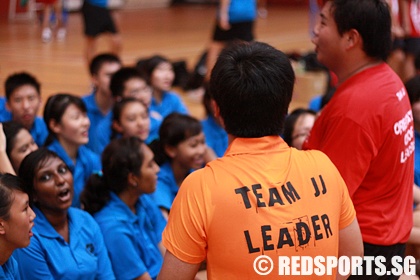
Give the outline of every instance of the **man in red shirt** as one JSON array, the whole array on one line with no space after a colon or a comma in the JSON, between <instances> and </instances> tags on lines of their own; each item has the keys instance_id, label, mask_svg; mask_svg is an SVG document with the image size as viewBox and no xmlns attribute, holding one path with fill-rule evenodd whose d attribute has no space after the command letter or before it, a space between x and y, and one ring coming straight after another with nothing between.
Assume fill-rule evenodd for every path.
<instances>
[{"instance_id":1,"label":"man in red shirt","mask_svg":"<svg viewBox=\"0 0 420 280\"><path fill-rule=\"evenodd\" d=\"M402 81L384 61L391 48L391 19L387 4L380 0L337 0L326 2L321 12L321 21L316 25L314 41L318 59L338 76L339 84L334 96L321 113L304 145L304 149L318 149L327 154L339 170L346 183L355 207L363 238L365 256L385 256L388 272L391 267L391 257L397 255L404 257L405 243L409 236L412 225L412 204L414 133L413 128L413 118L408 97ZM363 279L376 279L376 275L369 278L362 276ZM398 277L385 276L389 279L398 279Z\"/></svg>"}]
</instances>

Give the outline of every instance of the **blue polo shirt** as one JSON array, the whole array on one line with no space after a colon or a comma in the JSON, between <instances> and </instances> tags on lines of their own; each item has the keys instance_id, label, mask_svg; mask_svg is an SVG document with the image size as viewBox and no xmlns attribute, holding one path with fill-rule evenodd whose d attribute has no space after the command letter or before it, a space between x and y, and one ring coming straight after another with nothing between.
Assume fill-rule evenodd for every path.
<instances>
[{"instance_id":1,"label":"blue polo shirt","mask_svg":"<svg viewBox=\"0 0 420 280\"><path fill-rule=\"evenodd\" d=\"M36 117L34 121L34 123L30 131L30 133L37 144L39 147L43 146L47 137L49 133L46 125L43 118L39 117Z\"/></svg>"},{"instance_id":2,"label":"blue polo shirt","mask_svg":"<svg viewBox=\"0 0 420 280\"><path fill-rule=\"evenodd\" d=\"M111 127L112 123L113 115L111 112L110 116L101 121L98 125L95 132L93 137L91 138L93 142L92 149L96 154L101 155L106 146L110 143L112 131ZM162 122L162 119L157 112L149 112L150 124L150 131L148 137L145 141L146 145L150 143L154 140L159 138L159 129ZM119 135L116 136L119 137Z\"/></svg>"},{"instance_id":3,"label":"blue polo shirt","mask_svg":"<svg viewBox=\"0 0 420 280\"><path fill-rule=\"evenodd\" d=\"M0 266L0 279L9 280L16 280L20 279L18 268L18 265L16 261L12 255L4 264Z\"/></svg>"},{"instance_id":4,"label":"blue polo shirt","mask_svg":"<svg viewBox=\"0 0 420 280\"><path fill-rule=\"evenodd\" d=\"M166 222L159 209L147 195L140 196L136 205L136 215L130 209L115 193L111 192L111 198L104 208L97 212L94 216L102 231L109 254L115 275L117 279L133 279L142 275L146 272L155 280L161 268L163 261L163 257L159 250L158 245L161 241L161 236Z\"/></svg>"},{"instance_id":5,"label":"blue polo shirt","mask_svg":"<svg viewBox=\"0 0 420 280\"><path fill-rule=\"evenodd\" d=\"M94 139L93 139L96 132L96 129L99 123L110 115L112 110L111 110L106 114L104 115L101 111L96 102L95 98L95 94L94 92L90 94L82 97L82 99L86 106L88 116L90 121L89 136L89 142L86 146L92 150L94 150Z\"/></svg>"},{"instance_id":6,"label":"blue polo shirt","mask_svg":"<svg viewBox=\"0 0 420 280\"><path fill-rule=\"evenodd\" d=\"M19 271L22 279L69 279L88 280L101 279L106 280L115 278L105 245L102 234L99 227L91 215L82 210L70 207L68 211L69 232L70 242L68 243L58 233L48 221L44 215L38 208L34 207L33 209L37 216L35 225L32 230L34 234L28 247L15 250L14 255L19 264Z\"/></svg>"},{"instance_id":7,"label":"blue polo shirt","mask_svg":"<svg viewBox=\"0 0 420 280\"><path fill-rule=\"evenodd\" d=\"M206 143L208 147L212 148L218 157L222 157L224 154L228 146L228 136L226 132L216 121L213 116L208 116L205 120L201 121L202 126L204 135L205 135Z\"/></svg>"},{"instance_id":8,"label":"blue polo shirt","mask_svg":"<svg viewBox=\"0 0 420 280\"><path fill-rule=\"evenodd\" d=\"M101 171L101 164L100 157L85 146L80 146L77 155L76 162L73 161L66 152L58 140L54 140L47 148L57 153L60 158L66 163L73 175L74 194L72 206L75 207L80 208L81 205L80 200L80 195L87 181L92 174Z\"/></svg>"},{"instance_id":9,"label":"blue polo shirt","mask_svg":"<svg viewBox=\"0 0 420 280\"><path fill-rule=\"evenodd\" d=\"M4 122L10 120L12 117L11 112L7 110L6 105L6 101L8 100L4 97L0 97L0 122Z\"/></svg>"},{"instance_id":10,"label":"blue polo shirt","mask_svg":"<svg viewBox=\"0 0 420 280\"><path fill-rule=\"evenodd\" d=\"M150 106L150 110L158 112L163 118L174 112L180 113L183 114L188 114L188 111L182 100L179 96L179 95L173 92L163 92L162 99L160 103L157 102L154 97L152 97L152 101Z\"/></svg>"},{"instance_id":11,"label":"blue polo shirt","mask_svg":"<svg viewBox=\"0 0 420 280\"><path fill-rule=\"evenodd\" d=\"M179 188L176 182L170 162L165 162L160 168L158 175L157 183L155 192L150 195L157 206L165 209L170 210L174 199L179 189Z\"/></svg>"}]
</instances>

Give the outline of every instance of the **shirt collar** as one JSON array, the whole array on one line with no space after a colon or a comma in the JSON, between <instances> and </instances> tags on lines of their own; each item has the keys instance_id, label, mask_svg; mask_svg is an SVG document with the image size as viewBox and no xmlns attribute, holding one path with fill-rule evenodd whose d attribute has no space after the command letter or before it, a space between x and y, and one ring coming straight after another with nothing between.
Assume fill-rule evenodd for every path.
<instances>
[{"instance_id":1,"label":"shirt collar","mask_svg":"<svg viewBox=\"0 0 420 280\"><path fill-rule=\"evenodd\" d=\"M269 153L273 151L277 152L282 150L287 151L289 147L280 136L265 136L258 138L235 138L229 145L226 151L225 156L229 156L241 154L256 154Z\"/></svg>"},{"instance_id":2,"label":"shirt collar","mask_svg":"<svg viewBox=\"0 0 420 280\"><path fill-rule=\"evenodd\" d=\"M33 210L36 214L35 224L34 229L35 227L36 232L42 236L49 238L56 238L63 239L53 227L40 209L34 206ZM72 216L73 218L73 213L74 209L70 208L68 210L68 216L69 230L76 231L77 233L80 226L78 223L73 223Z\"/></svg>"}]
</instances>

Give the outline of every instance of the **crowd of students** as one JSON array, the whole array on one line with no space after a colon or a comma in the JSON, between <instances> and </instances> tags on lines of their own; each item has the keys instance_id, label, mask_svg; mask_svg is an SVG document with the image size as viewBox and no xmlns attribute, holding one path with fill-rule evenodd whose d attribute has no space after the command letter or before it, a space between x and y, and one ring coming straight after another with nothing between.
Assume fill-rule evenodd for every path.
<instances>
[{"instance_id":1,"label":"crowd of students","mask_svg":"<svg viewBox=\"0 0 420 280\"><path fill-rule=\"evenodd\" d=\"M30 275L31 279L60 278L64 275L71 275L79 279L155 279L162 265L164 249L160 244L162 231L165 226L172 203L182 182L188 174L216 157L215 151L206 143L206 138L210 143L220 141L219 134L214 134L212 130L224 131L219 124L205 127L209 136L205 138L202 122L188 114L187 108L178 94L171 89L175 74L169 59L158 55L139 60L136 66L124 66L115 54L102 53L93 58L89 66L94 90L83 97L69 93L58 93L48 97L43 110L43 117L38 116L41 104L41 84L34 75L24 72L11 74L5 81L6 95L3 99L0 159L3 173L16 174L24 180L25 192L29 195L28 206L32 207L37 216L31 244L23 249L15 250L13 257L20 264L19 273L24 278ZM222 145L218 144L217 152L220 157L227 147L227 134ZM66 266L61 265L64 257Z\"/></svg>"}]
</instances>

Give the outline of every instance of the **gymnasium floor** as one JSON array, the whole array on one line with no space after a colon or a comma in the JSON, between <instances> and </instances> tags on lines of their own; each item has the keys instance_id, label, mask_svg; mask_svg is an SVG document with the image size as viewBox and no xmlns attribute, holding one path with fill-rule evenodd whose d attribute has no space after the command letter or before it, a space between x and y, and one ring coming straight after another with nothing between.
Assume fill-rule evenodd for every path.
<instances>
[{"instance_id":1,"label":"gymnasium floor","mask_svg":"<svg viewBox=\"0 0 420 280\"><path fill-rule=\"evenodd\" d=\"M47 99L49 95L60 92L67 92L79 95L84 95L90 91L90 79L83 55L84 39L82 31L82 19L80 13L74 12L69 15L68 22L68 32L66 40L62 43L55 40L45 44L40 39L41 29L37 21L8 21L6 17L0 17L0 94L4 92L3 85L6 77L12 73L20 71L27 71L35 75L42 84L41 90L43 101ZM125 65L134 64L137 59L155 54L162 54L173 60L185 60L189 68L193 67L206 47L214 24L215 6L202 4L187 4L174 6L167 8L159 8L135 10L120 10L115 13L123 38L123 51L121 57ZM309 27L307 6L276 6L268 6L268 16L264 18L258 18L256 25L256 34L257 40L266 42L285 52L295 52L304 53L313 49L309 36L308 25ZM305 73L298 67L296 67L297 79L294 98L291 107L305 106L310 97L322 90L326 78L320 73ZM198 101L188 95L181 93L185 101L195 116L202 117L202 111ZM107 51L107 37L102 37L99 43L99 51Z\"/></svg>"}]
</instances>

